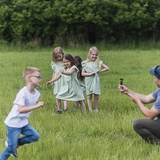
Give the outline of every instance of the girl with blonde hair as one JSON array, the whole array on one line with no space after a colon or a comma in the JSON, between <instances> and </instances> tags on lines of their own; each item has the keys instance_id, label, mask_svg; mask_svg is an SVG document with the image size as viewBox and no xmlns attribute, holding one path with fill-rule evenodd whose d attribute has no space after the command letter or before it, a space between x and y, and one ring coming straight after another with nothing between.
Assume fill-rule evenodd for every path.
<instances>
[{"instance_id":1,"label":"girl with blonde hair","mask_svg":"<svg viewBox=\"0 0 160 160\"><path fill-rule=\"evenodd\" d=\"M60 74L60 70L64 69L63 61L64 53L63 49L60 47L55 47L52 54L52 58L51 67L53 71L52 78L52 79L56 77L56 76ZM54 94L56 95L58 94L60 90L62 85L63 85L63 79L59 79L58 81L54 82L51 83L51 84L54 88ZM68 107L68 102L66 101L64 101L64 111L66 111ZM56 112L59 113L60 113L59 109L57 108Z\"/></svg>"},{"instance_id":2,"label":"girl with blonde hair","mask_svg":"<svg viewBox=\"0 0 160 160\"><path fill-rule=\"evenodd\" d=\"M104 62L99 59L99 52L97 48L97 47L94 46L89 49L88 55L86 60L82 62L82 68L83 66L82 72L82 76L86 77L85 78L85 83L87 98L88 107L89 111L92 111L92 95L94 95L94 111L97 112L98 110L98 106L100 91L100 82L99 73L104 72L109 70L109 67L103 63Z\"/></svg>"}]
</instances>

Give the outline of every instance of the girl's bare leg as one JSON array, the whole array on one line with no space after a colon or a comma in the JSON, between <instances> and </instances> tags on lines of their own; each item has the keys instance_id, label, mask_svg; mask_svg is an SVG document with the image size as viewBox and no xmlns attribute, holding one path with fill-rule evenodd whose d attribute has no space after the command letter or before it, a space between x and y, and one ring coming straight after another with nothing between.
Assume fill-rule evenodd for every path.
<instances>
[{"instance_id":1,"label":"girl's bare leg","mask_svg":"<svg viewBox=\"0 0 160 160\"><path fill-rule=\"evenodd\" d=\"M57 113L62 113L61 102L61 100L56 98L57 109Z\"/></svg>"},{"instance_id":2,"label":"girl's bare leg","mask_svg":"<svg viewBox=\"0 0 160 160\"><path fill-rule=\"evenodd\" d=\"M75 108L76 107L80 106L78 105L80 104L76 101L74 101Z\"/></svg>"},{"instance_id":3,"label":"girl's bare leg","mask_svg":"<svg viewBox=\"0 0 160 160\"><path fill-rule=\"evenodd\" d=\"M89 111L92 112L92 95L87 95L87 99L88 107Z\"/></svg>"},{"instance_id":4,"label":"girl's bare leg","mask_svg":"<svg viewBox=\"0 0 160 160\"><path fill-rule=\"evenodd\" d=\"M94 110L97 111L98 111L98 105L99 99L99 95L94 94Z\"/></svg>"},{"instance_id":5,"label":"girl's bare leg","mask_svg":"<svg viewBox=\"0 0 160 160\"><path fill-rule=\"evenodd\" d=\"M68 101L64 101L64 111L68 109Z\"/></svg>"},{"instance_id":6,"label":"girl's bare leg","mask_svg":"<svg viewBox=\"0 0 160 160\"><path fill-rule=\"evenodd\" d=\"M79 102L75 101L74 102L74 110L75 110L80 107L79 104L80 106Z\"/></svg>"},{"instance_id":7,"label":"girl's bare leg","mask_svg":"<svg viewBox=\"0 0 160 160\"><path fill-rule=\"evenodd\" d=\"M83 101L78 101L79 105L80 104L82 111L82 112L86 114L86 107Z\"/></svg>"}]
</instances>

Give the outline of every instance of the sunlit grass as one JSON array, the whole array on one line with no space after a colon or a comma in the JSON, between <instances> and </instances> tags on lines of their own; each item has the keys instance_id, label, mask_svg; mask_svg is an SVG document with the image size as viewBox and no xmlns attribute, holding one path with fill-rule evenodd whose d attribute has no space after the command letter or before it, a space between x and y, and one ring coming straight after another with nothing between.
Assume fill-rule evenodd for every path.
<instances>
[{"instance_id":1,"label":"sunlit grass","mask_svg":"<svg viewBox=\"0 0 160 160\"><path fill-rule=\"evenodd\" d=\"M87 108L87 115L84 115L78 107L75 111L74 108L74 104L69 101L69 110L61 115L54 114L56 105L52 86L45 86L45 82L50 79L52 75L52 71L50 67L52 49L47 49L35 51L12 51L0 52L0 104L1 108L0 117L0 126L1 130L0 135L0 152L5 148L4 142L6 139L6 130L3 122L11 108L14 99L19 89L25 85L22 76L23 69L28 66L35 66L41 68L43 81L38 89L41 93L41 98L45 103L44 107L34 111L29 118L31 125L40 133L41 137L38 142L18 148L19 158L17 159L30 160L101 160L159 160L159 147L145 143L132 129L132 121L138 117L144 118L137 107L127 96L120 94L117 88L119 83L119 78L124 78L124 84L138 92L147 94L157 89L153 81L153 77L149 74L149 70L154 66L159 64L159 60L160 54L158 50L108 50L100 49L100 58L105 64L109 66L110 71L100 74L101 86L101 92L98 113L89 113ZM74 55L80 55L84 61L89 50L80 50L71 48L69 49L65 49L66 53L70 53ZM153 106L150 103L148 107Z\"/></svg>"}]
</instances>

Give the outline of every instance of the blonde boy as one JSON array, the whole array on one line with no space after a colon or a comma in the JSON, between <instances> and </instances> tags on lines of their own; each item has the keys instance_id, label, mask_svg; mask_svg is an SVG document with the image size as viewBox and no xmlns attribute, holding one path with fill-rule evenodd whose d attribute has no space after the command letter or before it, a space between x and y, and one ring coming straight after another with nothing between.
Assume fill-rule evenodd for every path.
<instances>
[{"instance_id":1,"label":"blonde boy","mask_svg":"<svg viewBox=\"0 0 160 160\"><path fill-rule=\"evenodd\" d=\"M0 156L0 160L7 160L11 154L13 157L18 157L17 148L19 146L37 141L38 141L40 137L38 132L29 124L28 119L29 116L31 112L35 109L42 107L44 104L44 102L37 102L40 96L40 92L35 88L40 85L41 79L41 74L40 69L33 67L27 67L23 72L23 79L25 80L26 86L23 87L18 93L13 103L13 106L11 110L6 118L4 122L6 125L7 131L7 135L8 139L5 143L6 147ZM20 135L21 134L24 136L20 137Z\"/></svg>"}]
</instances>

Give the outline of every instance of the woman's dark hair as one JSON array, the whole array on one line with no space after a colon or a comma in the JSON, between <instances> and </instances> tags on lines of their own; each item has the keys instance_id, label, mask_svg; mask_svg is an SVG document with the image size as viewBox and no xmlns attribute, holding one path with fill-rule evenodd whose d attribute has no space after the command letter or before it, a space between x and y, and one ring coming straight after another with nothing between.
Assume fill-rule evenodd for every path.
<instances>
[{"instance_id":1,"label":"woman's dark hair","mask_svg":"<svg viewBox=\"0 0 160 160\"><path fill-rule=\"evenodd\" d=\"M81 64L82 60L80 56L75 56L74 58L76 59L78 63L77 67L79 70L78 75L77 73L77 78L81 80L81 81L85 79L84 78L86 77L82 76L81 71L82 73L82 65Z\"/></svg>"}]
</instances>

